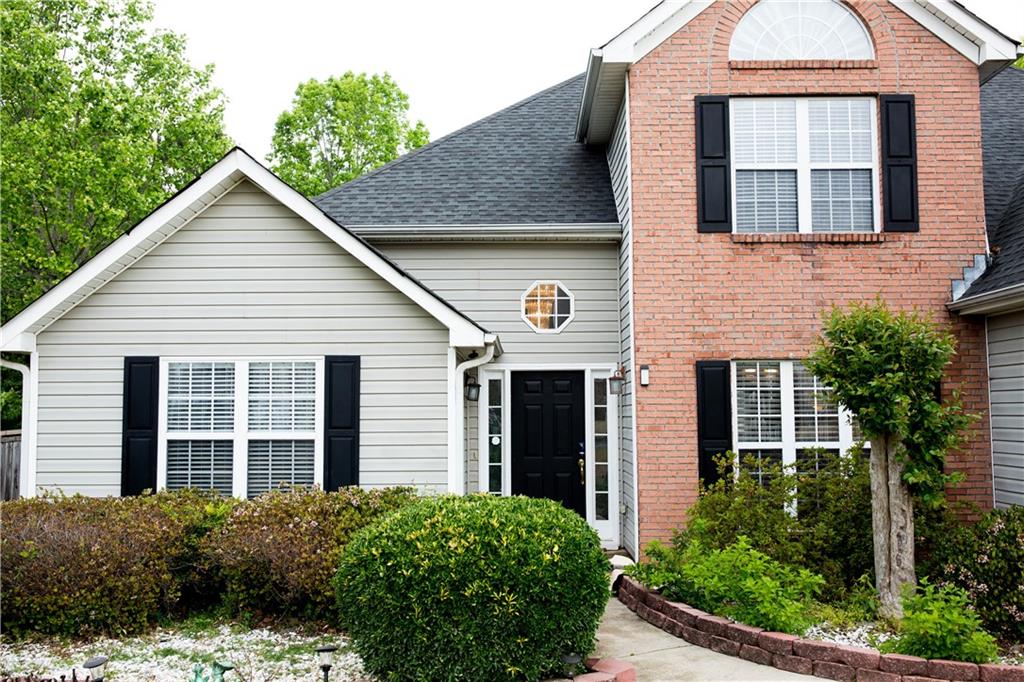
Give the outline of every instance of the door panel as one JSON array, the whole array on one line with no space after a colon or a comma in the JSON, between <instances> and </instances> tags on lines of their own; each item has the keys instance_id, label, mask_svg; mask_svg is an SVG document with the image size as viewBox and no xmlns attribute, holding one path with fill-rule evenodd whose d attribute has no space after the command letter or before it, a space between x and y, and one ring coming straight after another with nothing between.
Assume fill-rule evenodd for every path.
<instances>
[{"instance_id":1,"label":"door panel","mask_svg":"<svg viewBox=\"0 0 1024 682\"><path fill-rule=\"evenodd\" d=\"M585 516L586 510L586 490L581 475L580 461L584 458L585 422L584 372L513 372L511 384L511 461L512 493L553 499Z\"/></svg>"}]
</instances>

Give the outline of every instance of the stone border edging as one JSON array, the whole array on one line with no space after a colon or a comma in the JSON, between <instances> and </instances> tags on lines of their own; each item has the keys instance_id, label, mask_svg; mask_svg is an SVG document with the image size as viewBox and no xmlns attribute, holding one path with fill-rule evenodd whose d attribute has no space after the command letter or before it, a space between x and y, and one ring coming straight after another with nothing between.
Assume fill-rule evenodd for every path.
<instances>
[{"instance_id":1,"label":"stone border edging","mask_svg":"<svg viewBox=\"0 0 1024 682\"><path fill-rule=\"evenodd\" d=\"M618 599L645 621L685 641L724 654L791 672L846 682L931 682L936 681L979 682L1024 682L1024 666L981 664L943 660L932 660L897 654L882 654L874 649L841 645L823 641L803 639L794 635L768 631L709 614L681 603L672 602L644 587L628 576L623 575L618 581Z\"/></svg>"}]
</instances>

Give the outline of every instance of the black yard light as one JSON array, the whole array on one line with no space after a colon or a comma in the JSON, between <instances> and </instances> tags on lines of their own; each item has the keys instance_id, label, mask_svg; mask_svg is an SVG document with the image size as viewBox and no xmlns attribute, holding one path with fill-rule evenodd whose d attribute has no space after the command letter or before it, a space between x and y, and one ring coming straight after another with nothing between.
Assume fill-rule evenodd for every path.
<instances>
[{"instance_id":1,"label":"black yard light","mask_svg":"<svg viewBox=\"0 0 1024 682\"><path fill-rule=\"evenodd\" d=\"M563 670L565 675L570 679L574 679L576 673L581 660L581 655L574 653L564 653L561 658L564 667Z\"/></svg>"},{"instance_id":2,"label":"black yard light","mask_svg":"<svg viewBox=\"0 0 1024 682\"><path fill-rule=\"evenodd\" d=\"M316 649L318 656L320 668L323 673L324 682L328 682L329 678L329 672L333 664L334 654L339 647L329 645L327 646L323 646Z\"/></svg>"},{"instance_id":3,"label":"black yard light","mask_svg":"<svg viewBox=\"0 0 1024 682\"><path fill-rule=\"evenodd\" d=\"M106 665L108 661L108 657L100 655L92 658L86 661L83 666L87 671L92 682L101 682L104 678Z\"/></svg>"},{"instance_id":4,"label":"black yard light","mask_svg":"<svg viewBox=\"0 0 1024 682\"><path fill-rule=\"evenodd\" d=\"M212 666L212 674L213 672L212 682L223 682L224 674L225 673L234 669L232 664L225 662L214 662Z\"/></svg>"}]
</instances>

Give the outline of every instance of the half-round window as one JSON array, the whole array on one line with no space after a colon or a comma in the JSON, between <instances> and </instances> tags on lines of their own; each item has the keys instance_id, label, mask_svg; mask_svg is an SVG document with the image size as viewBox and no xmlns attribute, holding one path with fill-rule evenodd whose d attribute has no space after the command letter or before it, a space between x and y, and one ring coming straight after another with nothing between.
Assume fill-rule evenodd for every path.
<instances>
[{"instance_id":1,"label":"half-round window","mask_svg":"<svg viewBox=\"0 0 1024 682\"><path fill-rule=\"evenodd\" d=\"M574 296L560 281L539 281L532 284L521 296L521 314L523 319L536 333L558 333L566 327L574 316Z\"/></svg>"},{"instance_id":2,"label":"half-round window","mask_svg":"<svg viewBox=\"0 0 1024 682\"><path fill-rule=\"evenodd\" d=\"M763 60L767 61L790 60L866 60L874 57L871 40L866 28L850 9L835 0L761 0L744 15L734 31L730 46L729 60Z\"/></svg>"}]
</instances>

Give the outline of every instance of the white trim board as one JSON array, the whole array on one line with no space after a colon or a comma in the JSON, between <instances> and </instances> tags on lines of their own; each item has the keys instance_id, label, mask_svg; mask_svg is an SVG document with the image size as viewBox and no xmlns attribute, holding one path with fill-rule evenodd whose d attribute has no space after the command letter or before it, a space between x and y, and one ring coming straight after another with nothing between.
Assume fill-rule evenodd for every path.
<instances>
[{"instance_id":1,"label":"white trim board","mask_svg":"<svg viewBox=\"0 0 1024 682\"><path fill-rule=\"evenodd\" d=\"M35 336L103 285L132 265L244 179L249 180L325 235L448 328L450 346L482 348L494 338L347 229L331 219L310 201L241 149L236 147L193 182L21 312L0 329L0 350L31 350L34 346Z\"/></svg>"}]
</instances>

